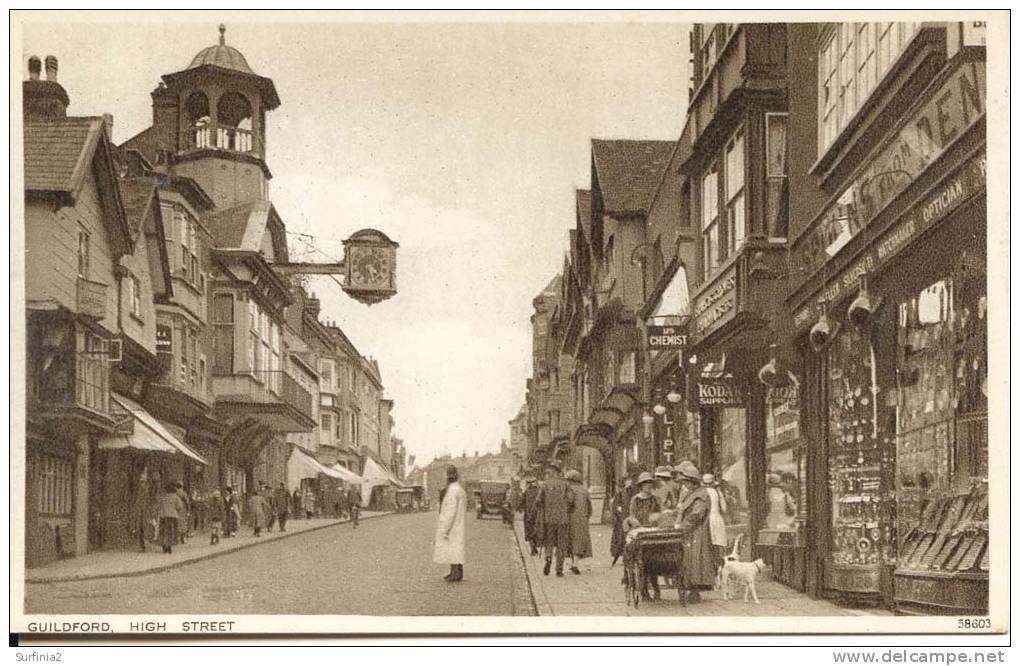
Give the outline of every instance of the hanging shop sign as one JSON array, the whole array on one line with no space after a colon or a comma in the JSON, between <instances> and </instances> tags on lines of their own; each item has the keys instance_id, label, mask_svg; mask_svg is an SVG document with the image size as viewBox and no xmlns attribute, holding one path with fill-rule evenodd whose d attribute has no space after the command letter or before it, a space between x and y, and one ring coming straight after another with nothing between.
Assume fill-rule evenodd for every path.
<instances>
[{"instance_id":1,"label":"hanging shop sign","mask_svg":"<svg viewBox=\"0 0 1020 666\"><path fill-rule=\"evenodd\" d=\"M675 326L647 326L647 335L648 349L653 350L671 350L684 348L687 344L687 334L681 327Z\"/></svg>"},{"instance_id":2,"label":"hanging shop sign","mask_svg":"<svg viewBox=\"0 0 1020 666\"><path fill-rule=\"evenodd\" d=\"M853 263L826 286L817 297L816 301L807 303L794 312L793 320L797 329L808 327L816 321L821 313L821 303L836 303L858 289L861 280L880 268L923 233L955 211L959 206L984 189L986 181L986 154L982 151L972 157L961 167L920 199L899 222L888 229Z\"/></svg>"},{"instance_id":3,"label":"hanging shop sign","mask_svg":"<svg viewBox=\"0 0 1020 666\"><path fill-rule=\"evenodd\" d=\"M799 402L799 385L793 384L783 387L767 387L766 398L768 404L779 405L781 409L775 410L779 412L783 409L796 409Z\"/></svg>"},{"instance_id":4,"label":"hanging shop sign","mask_svg":"<svg viewBox=\"0 0 1020 666\"><path fill-rule=\"evenodd\" d=\"M885 145L865 161L867 166L857 174L839 199L825 211L819 221L792 252L792 268L804 276L812 275L845 246L889 203L915 180L917 176L933 163L953 141L984 117L985 83L985 64L981 62L964 62L930 95L924 95L927 101L915 110L909 119Z\"/></svg>"},{"instance_id":5,"label":"hanging shop sign","mask_svg":"<svg viewBox=\"0 0 1020 666\"><path fill-rule=\"evenodd\" d=\"M712 379L702 378L697 385L698 406L731 407L742 407L746 404L743 390L739 383L732 376Z\"/></svg>"},{"instance_id":6,"label":"hanging shop sign","mask_svg":"<svg viewBox=\"0 0 1020 666\"><path fill-rule=\"evenodd\" d=\"M695 296L692 311L696 334L699 339L704 338L727 322L733 319L736 313L737 297L737 283L736 266L735 264L714 280L708 288L701 291Z\"/></svg>"}]
</instances>

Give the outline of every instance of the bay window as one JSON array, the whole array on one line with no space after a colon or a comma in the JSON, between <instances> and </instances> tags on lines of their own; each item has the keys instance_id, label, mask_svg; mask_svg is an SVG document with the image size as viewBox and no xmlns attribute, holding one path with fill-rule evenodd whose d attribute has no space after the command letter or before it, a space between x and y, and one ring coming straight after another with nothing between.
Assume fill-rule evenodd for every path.
<instances>
[{"instance_id":1,"label":"bay window","mask_svg":"<svg viewBox=\"0 0 1020 666\"><path fill-rule=\"evenodd\" d=\"M703 278L707 278L719 265L719 223L718 200L718 169L714 164L702 179L701 196L702 235L701 240L702 268Z\"/></svg>"},{"instance_id":2,"label":"bay window","mask_svg":"<svg viewBox=\"0 0 1020 666\"><path fill-rule=\"evenodd\" d=\"M784 206L783 197L788 196L787 183L787 126L788 116L784 113L767 113L766 118L766 228L769 235L775 237L785 237L787 230L780 227L780 215Z\"/></svg>"},{"instance_id":3,"label":"bay window","mask_svg":"<svg viewBox=\"0 0 1020 666\"><path fill-rule=\"evenodd\" d=\"M819 48L818 62L819 97L818 101L819 121L819 151L824 152L835 140L863 105L920 28L921 23L849 23L835 24L829 31Z\"/></svg>"},{"instance_id":4,"label":"bay window","mask_svg":"<svg viewBox=\"0 0 1020 666\"><path fill-rule=\"evenodd\" d=\"M214 335L214 373L218 375L226 375L233 374L234 364L234 295L229 293L216 293L214 297L213 317Z\"/></svg>"},{"instance_id":5,"label":"bay window","mask_svg":"<svg viewBox=\"0 0 1020 666\"><path fill-rule=\"evenodd\" d=\"M745 144L743 131L739 130L727 145L725 155L725 167L726 173L724 198L726 202L725 240L722 246L720 260L724 260L736 252L745 240L746 234L745 207L745 183L744 158Z\"/></svg>"}]
</instances>

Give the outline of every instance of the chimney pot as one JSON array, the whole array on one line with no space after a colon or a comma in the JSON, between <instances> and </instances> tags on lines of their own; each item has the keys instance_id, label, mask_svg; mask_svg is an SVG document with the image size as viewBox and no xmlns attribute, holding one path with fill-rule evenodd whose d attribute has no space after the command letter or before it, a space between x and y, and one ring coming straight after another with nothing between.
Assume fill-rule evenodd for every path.
<instances>
[{"instance_id":1,"label":"chimney pot","mask_svg":"<svg viewBox=\"0 0 1020 666\"><path fill-rule=\"evenodd\" d=\"M58 65L58 61L56 57L52 55L48 55L45 60L46 78L49 81L57 82Z\"/></svg>"},{"instance_id":2,"label":"chimney pot","mask_svg":"<svg viewBox=\"0 0 1020 666\"><path fill-rule=\"evenodd\" d=\"M28 63L29 79L34 81L39 80L41 69L41 60L36 56L29 57Z\"/></svg>"}]
</instances>

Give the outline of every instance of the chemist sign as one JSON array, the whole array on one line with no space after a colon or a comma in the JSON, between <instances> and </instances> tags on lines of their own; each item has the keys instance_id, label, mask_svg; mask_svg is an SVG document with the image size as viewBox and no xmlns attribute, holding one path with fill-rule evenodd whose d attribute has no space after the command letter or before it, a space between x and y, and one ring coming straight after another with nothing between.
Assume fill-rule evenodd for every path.
<instances>
[{"instance_id":1,"label":"chemist sign","mask_svg":"<svg viewBox=\"0 0 1020 666\"><path fill-rule=\"evenodd\" d=\"M684 348L687 344L687 334L683 328L676 326L657 326L653 325L647 327L647 337L648 349L653 350L674 350Z\"/></svg>"}]
</instances>

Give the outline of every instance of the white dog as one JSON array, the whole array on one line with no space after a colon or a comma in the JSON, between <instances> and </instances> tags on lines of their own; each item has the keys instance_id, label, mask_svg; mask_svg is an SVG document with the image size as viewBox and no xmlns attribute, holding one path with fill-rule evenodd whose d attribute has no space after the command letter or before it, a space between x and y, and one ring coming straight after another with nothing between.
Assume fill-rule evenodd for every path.
<instances>
[{"instance_id":1,"label":"white dog","mask_svg":"<svg viewBox=\"0 0 1020 666\"><path fill-rule=\"evenodd\" d=\"M760 557L752 562L740 562L738 553L740 541L743 535L737 536L732 550L719 570L718 577L724 600L731 599L731 579L735 578L737 582L745 584L744 597L744 602L747 603L749 594L756 604L760 604L756 590L756 578L767 565Z\"/></svg>"}]
</instances>

